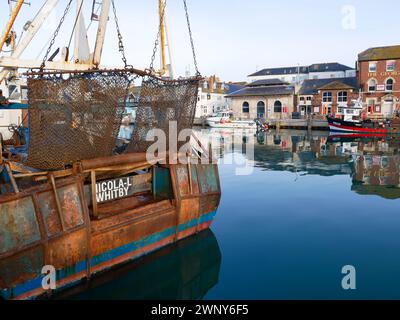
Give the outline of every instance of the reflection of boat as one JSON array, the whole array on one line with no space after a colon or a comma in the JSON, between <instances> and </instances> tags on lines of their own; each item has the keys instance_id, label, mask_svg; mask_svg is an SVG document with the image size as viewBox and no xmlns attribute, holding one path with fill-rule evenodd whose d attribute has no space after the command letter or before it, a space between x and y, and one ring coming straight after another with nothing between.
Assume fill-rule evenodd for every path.
<instances>
[{"instance_id":1,"label":"reflection of boat","mask_svg":"<svg viewBox=\"0 0 400 320\"><path fill-rule=\"evenodd\" d=\"M222 112L215 115L217 116L211 117L206 119L207 124L211 127L214 128L239 128L243 129L250 128L248 129L255 128L256 128L256 123L255 121L247 120L232 120L229 112Z\"/></svg>"},{"instance_id":2,"label":"reflection of boat","mask_svg":"<svg viewBox=\"0 0 400 320\"><path fill-rule=\"evenodd\" d=\"M82 285L72 289L57 297L63 299L69 297L73 299L120 299L125 300L130 299L139 300L143 299L160 300L195 300L202 299L208 291L218 283L221 263L221 252L216 238L211 230L207 230L197 235L165 248L148 256L141 260L131 263L112 272L103 274L91 281L89 285Z\"/></svg>"},{"instance_id":3,"label":"reflection of boat","mask_svg":"<svg viewBox=\"0 0 400 320\"><path fill-rule=\"evenodd\" d=\"M332 131L329 135L328 141L331 142L345 142L354 141L358 139L379 138L383 138L387 137L387 134L383 134L365 133L356 133L336 132L332 133Z\"/></svg>"}]
</instances>

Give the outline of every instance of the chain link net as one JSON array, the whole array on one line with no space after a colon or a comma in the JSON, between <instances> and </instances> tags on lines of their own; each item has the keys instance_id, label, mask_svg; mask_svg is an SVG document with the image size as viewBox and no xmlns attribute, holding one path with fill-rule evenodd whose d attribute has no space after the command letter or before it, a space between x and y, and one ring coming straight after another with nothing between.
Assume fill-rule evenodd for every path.
<instances>
[{"instance_id":1,"label":"chain link net","mask_svg":"<svg viewBox=\"0 0 400 320\"><path fill-rule=\"evenodd\" d=\"M150 77L145 77L142 84L139 101L139 106L137 111L132 140L127 149L127 152L146 152L155 141L147 141L151 135L151 131L155 129L162 130L166 138L167 148L169 147L170 129L170 121L176 122L178 135L183 129L191 129L193 125L197 100L200 78L198 77L173 81ZM186 142L178 141L178 151Z\"/></svg>"},{"instance_id":2,"label":"chain link net","mask_svg":"<svg viewBox=\"0 0 400 320\"><path fill-rule=\"evenodd\" d=\"M115 147L125 107L126 98L130 81L128 74L124 71L114 71L112 72L94 72L69 75L67 79L58 75L47 74L28 78L29 102L30 140L27 165L34 168L45 170L62 169L76 161L80 160L106 156L111 156Z\"/></svg>"}]
</instances>

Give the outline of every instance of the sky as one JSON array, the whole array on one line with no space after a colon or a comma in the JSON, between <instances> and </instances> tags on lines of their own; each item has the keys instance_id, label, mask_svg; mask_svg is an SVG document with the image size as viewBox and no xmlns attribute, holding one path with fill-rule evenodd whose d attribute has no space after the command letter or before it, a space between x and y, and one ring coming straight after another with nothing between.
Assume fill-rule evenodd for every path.
<instances>
[{"instance_id":1,"label":"sky","mask_svg":"<svg viewBox=\"0 0 400 320\"><path fill-rule=\"evenodd\" d=\"M327 62L338 62L353 67L357 58L357 54L370 47L400 44L400 23L397 16L400 11L400 0L288 0L284 1L256 0L187 0L199 68L202 75L211 75L215 74L225 81L245 81L249 74L264 68L304 65ZM115 0L127 54L128 62L138 68L147 68L150 62L158 28L158 0ZM167 22L173 57L174 66L177 75L184 75L186 70L194 71L193 61L183 5L183 0L167 0ZM68 0L60 0L55 13L50 16L43 28L22 57L31 59L43 58L45 48L67 4ZM103 55L102 66L122 66L119 53L114 21L111 14ZM31 5L24 5L15 25L18 34L27 20L33 19L44 0L26 0ZM54 47L67 46L71 34L76 8L74 4L61 30ZM0 0L0 29L4 30L9 14L8 0ZM87 25L89 23L92 0L84 0L84 12ZM97 25L95 21L89 30L92 51L94 37ZM159 64L159 56L154 63Z\"/></svg>"}]
</instances>

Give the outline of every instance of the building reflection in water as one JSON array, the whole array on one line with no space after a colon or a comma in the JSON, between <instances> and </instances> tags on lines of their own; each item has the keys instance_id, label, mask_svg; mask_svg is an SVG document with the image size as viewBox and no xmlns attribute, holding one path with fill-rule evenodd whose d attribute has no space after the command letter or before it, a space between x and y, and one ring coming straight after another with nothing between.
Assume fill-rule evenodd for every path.
<instances>
[{"instance_id":1,"label":"building reflection in water","mask_svg":"<svg viewBox=\"0 0 400 320\"><path fill-rule=\"evenodd\" d=\"M389 199L400 199L400 136L394 136L370 137L333 135L325 131L309 133L305 131L291 130L284 130L258 134L254 131L221 129L213 129L196 133L203 137L212 136L213 152L221 158L232 152L240 152L246 156L246 143L254 143L254 166L266 170L295 172L301 175L319 175L323 176L348 175L352 180L352 190L362 195L377 195ZM237 145L239 141L243 142L242 146Z\"/></svg>"},{"instance_id":2,"label":"building reflection in water","mask_svg":"<svg viewBox=\"0 0 400 320\"><path fill-rule=\"evenodd\" d=\"M57 299L98 300L96 299L115 300L200 300L218 283L222 257L217 239L211 230L207 230L194 236L162 249L152 254L95 278L85 285L81 285L55 297Z\"/></svg>"}]
</instances>

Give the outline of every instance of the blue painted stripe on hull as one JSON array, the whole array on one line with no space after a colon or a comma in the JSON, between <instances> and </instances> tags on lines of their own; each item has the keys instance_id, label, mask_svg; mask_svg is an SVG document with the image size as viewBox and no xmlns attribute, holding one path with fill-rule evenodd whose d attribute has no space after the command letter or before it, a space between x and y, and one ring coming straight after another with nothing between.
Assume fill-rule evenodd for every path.
<instances>
[{"instance_id":1,"label":"blue painted stripe on hull","mask_svg":"<svg viewBox=\"0 0 400 320\"><path fill-rule=\"evenodd\" d=\"M123 255L158 242L174 234L175 232L175 227L172 227L143 239L117 248L100 255L92 258L91 263L92 266L96 266L100 264L119 257ZM34 290L42 287L42 282L44 275L16 286L12 289L7 289L0 292L0 294L3 298L8 299L20 296ZM82 261L74 266L62 269L57 271L57 281L61 281L75 274L85 271L87 267L86 261ZM213 220L217 212L213 211L200 217L200 222L198 219L194 219L186 223L179 226L179 232L181 232L194 227L199 224L202 224ZM61 287L64 288L68 285Z\"/></svg>"}]
</instances>

